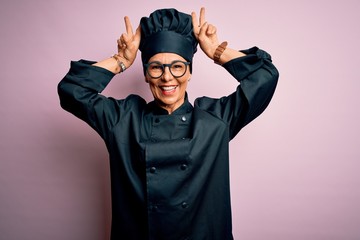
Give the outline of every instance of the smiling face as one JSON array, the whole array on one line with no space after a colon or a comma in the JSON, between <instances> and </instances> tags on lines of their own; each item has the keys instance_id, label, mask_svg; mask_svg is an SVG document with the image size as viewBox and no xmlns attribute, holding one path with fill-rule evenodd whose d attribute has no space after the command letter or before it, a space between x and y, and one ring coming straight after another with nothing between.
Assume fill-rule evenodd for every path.
<instances>
[{"instance_id":1,"label":"smiling face","mask_svg":"<svg viewBox=\"0 0 360 240\"><path fill-rule=\"evenodd\" d=\"M159 105L161 107L167 110L170 114L180 107L184 102L185 94L187 87L188 81L191 76L189 66L186 66L186 71L184 75L180 77L176 78L171 74L169 67L165 67L163 75L159 78L151 78L147 72L145 78L149 84L150 88L155 100ZM148 62L158 62L162 64L170 64L176 61L182 61L187 62L184 58L177 54L171 53L158 53L150 58Z\"/></svg>"}]
</instances>

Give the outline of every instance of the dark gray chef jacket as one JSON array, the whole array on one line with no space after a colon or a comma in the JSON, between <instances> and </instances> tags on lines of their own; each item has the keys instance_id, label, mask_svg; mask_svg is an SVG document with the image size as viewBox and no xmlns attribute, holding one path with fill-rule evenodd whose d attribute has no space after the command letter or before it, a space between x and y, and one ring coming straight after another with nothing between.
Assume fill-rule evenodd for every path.
<instances>
[{"instance_id":1,"label":"dark gray chef jacket","mask_svg":"<svg viewBox=\"0 0 360 240\"><path fill-rule=\"evenodd\" d=\"M229 141L247 124L259 115L267 107L274 93L279 75L277 70L272 63L270 55L264 51L255 47L244 51L247 56L231 60L222 66L240 83L234 93L218 99L206 97L197 98L192 106L186 96L184 104L170 115L153 101L148 103L138 95L132 95L120 100L104 96L100 94L114 76L109 70L90 65L95 62L83 60L71 62L70 70L58 85L61 107L88 123L104 139L110 158L112 217L111 240L180 240L184 239L201 240L222 240L233 239L232 230L229 178ZM224 79L216 79L220 84Z\"/></svg>"}]
</instances>

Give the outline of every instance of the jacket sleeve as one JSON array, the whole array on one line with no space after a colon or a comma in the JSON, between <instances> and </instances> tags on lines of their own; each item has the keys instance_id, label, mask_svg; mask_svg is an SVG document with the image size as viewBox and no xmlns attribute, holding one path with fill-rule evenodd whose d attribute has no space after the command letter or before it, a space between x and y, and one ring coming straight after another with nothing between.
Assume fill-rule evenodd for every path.
<instances>
[{"instance_id":1,"label":"jacket sleeve","mask_svg":"<svg viewBox=\"0 0 360 240\"><path fill-rule=\"evenodd\" d=\"M114 75L113 73L102 68L90 65L95 62L92 62L84 60L72 61L69 72L65 76L58 85L58 92L60 100L60 104L63 109L73 114L87 123L104 138L111 128L118 122L119 123L122 110L126 104L126 100L117 100L112 98L108 98L100 94L112 79Z\"/></svg>"},{"instance_id":2,"label":"jacket sleeve","mask_svg":"<svg viewBox=\"0 0 360 240\"><path fill-rule=\"evenodd\" d=\"M220 118L229 125L229 132L230 140L235 137L238 132L246 125L262 113L268 105L274 93L279 76L279 74L276 68L272 63L271 56L266 52L256 47L254 47L247 50L241 51L248 55L234 59L224 64L223 66L239 83L239 84L235 92L228 96L219 99L207 98L207 97L196 99L195 105L209 112L219 118Z\"/></svg>"}]
</instances>

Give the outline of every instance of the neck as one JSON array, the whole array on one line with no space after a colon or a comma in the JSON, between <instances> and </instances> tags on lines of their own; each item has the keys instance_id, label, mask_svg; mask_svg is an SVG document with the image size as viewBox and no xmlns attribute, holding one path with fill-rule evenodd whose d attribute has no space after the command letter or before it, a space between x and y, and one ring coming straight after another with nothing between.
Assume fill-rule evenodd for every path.
<instances>
[{"instance_id":1,"label":"neck","mask_svg":"<svg viewBox=\"0 0 360 240\"><path fill-rule=\"evenodd\" d=\"M167 114L171 114L177 110L184 102L183 100L181 103L178 102L174 104L168 105L161 102L157 102L158 106L164 109L169 113Z\"/></svg>"}]
</instances>

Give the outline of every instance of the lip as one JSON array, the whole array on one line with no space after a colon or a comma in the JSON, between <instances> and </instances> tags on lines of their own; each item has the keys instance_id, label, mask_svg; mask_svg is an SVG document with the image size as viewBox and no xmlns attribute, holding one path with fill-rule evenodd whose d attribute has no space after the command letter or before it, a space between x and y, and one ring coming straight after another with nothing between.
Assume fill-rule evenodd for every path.
<instances>
[{"instance_id":1,"label":"lip","mask_svg":"<svg viewBox=\"0 0 360 240\"><path fill-rule=\"evenodd\" d=\"M159 87L159 88L161 91L163 95L170 95L174 93L175 93L176 89L177 89L178 85L162 85L160 86Z\"/></svg>"}]
</instances>

